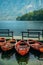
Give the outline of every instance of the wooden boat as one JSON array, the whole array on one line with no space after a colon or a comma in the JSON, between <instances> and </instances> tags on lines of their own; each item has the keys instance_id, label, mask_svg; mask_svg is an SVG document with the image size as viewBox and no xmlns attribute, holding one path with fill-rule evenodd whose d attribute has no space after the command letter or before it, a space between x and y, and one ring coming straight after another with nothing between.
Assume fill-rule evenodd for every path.
<instances>
[{"instance_id":1,"label":"wooden boat","mask_svg":"<svg viewBox=\"0 0 43 65\"><path fill-rule=\"evenodd\" d=\"M15 45L15 48L18 53L23 56L27 54L28 53L30 48L29 44L26 44L28 43L23 40L20 40L22 41L18 41Z\"/></svg>"},{"instance_id":2,"label":"wooden boat","mask_svg":"<svg viewBox=\"0 0 43 65\"><path fill-rule=\"evenodd\" d=\"M41 44L38 42L36 43L31 45L32 48L37 50L43 53L43 45L39 45Z\"/></svg>"},{"instance_id":3,"label":"wooden boat","mask_svg":"<svg viewBox=\"0 0 43 65\"><path fill-rule=\"evenodd\" d=\"M15 45L16 41L15 39L10 39L12 40L8 40L5 45L1 46L1 48L3 51L7 51L12 49Z\"/></svg>"},{"instance_id":4,"label":"wooden boat","mask_svg":"<svg viewBox=\"0 0 43 65\"><path fill-rule=\"evenodd\" d=\"M0 37L0 47L4 45L5 45L6 41L7 40L3 37Z\"/></svg>"},{"instance_id":5,"label":"wooden boat","mask_svg":"<svg viewBox=\"0 0 43 65\"><path fill-rule=\"evenodd\" d=\"M40 45L39 47L39 51L43 53L43 45Z\"/></svg>"},{"instance_id":6,"label":"wooden boat","mask_svg":"<svg viewBox=\"0 0 43 65\"><path fill-rule=\"evenodd\" d=\"M33 44L37 41L30 39L26 41L28 42L27 43L29 44Z\"/></svg>"},{"instance_id":7,"label":"wooden boat","mask_svg":"<svg viewBox=\"0 0 43 65\"><path fill-rule=\"evenodd\" d=\"M30 43L30 47L31 47L35 50L42 52L43 52L43 47L42 43L34 40L28 40L29 45Z\"/></svg>"}]
</instances>

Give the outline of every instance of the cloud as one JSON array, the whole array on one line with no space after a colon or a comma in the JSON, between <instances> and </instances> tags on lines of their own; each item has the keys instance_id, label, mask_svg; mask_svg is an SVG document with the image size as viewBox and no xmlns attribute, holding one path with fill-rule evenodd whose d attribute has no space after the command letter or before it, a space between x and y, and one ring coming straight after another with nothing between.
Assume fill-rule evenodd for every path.
<instances>
[{"instance_id":1,"label":"cloud","mask_svg":"<svg viewBox=\"0 0 43 65\"><path fill-rule=\"evenodd\" d=\"M27 8L32 8L33 7L31 3L30 5L27 5L26 8L29 9Z\"/></svg>"},{"instance_id":2,"label":"cloud","mask_svg":"<svg viewBox=\"0 0 43 65\"><path fill-rule=\"evenodd\" d=\"M33 8L32 4L26 4L28 5L24 5L17 13L17 14L21 14L22 15L28 12L27 11L29 12L30 10L31 12L32 6Z\"/></svg>"},{"instance_id":3,"label":"cloud","mask_svg":"<svg viewBox=\"0 0 43 65\"><path fill-rule=\"evenodd\" d=\"M39 0L39 6L41 6L42 2L41 4L41 0Z\"/></svg>"},{"instance_id":4,"label":"cloud","mask_svg":"<svg viewBox=\"0 0 43 65\"><path fill-rule=\"evenodd\" d=\"M38 9L38 6L40 6L40 8L42 7L43 8L43 2L42 2L43 0L20 0L18 1L18 0L6 0L4 1L4 0L0 0L0 20L4 19L3 20L5 19L6 20L12 19L12 20L16 19L17 16L20 16L29 12ZM37 1L37 2L36 2ZM39 3L39 4L38 4ZM38 6L37 5L38 5Z\"/></svg>"}]
</instances>

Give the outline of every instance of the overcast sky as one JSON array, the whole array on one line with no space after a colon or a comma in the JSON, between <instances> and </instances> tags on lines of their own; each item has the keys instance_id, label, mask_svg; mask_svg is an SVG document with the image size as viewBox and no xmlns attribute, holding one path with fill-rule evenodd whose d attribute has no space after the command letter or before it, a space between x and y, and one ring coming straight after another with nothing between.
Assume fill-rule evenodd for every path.
<instances>
[{"instance_id":1,"label":"overcast sky","mask_svg":"<svg viewBox=\"0 0 43 65\"><path fill-rule=\"evenodd\" d=\"M15 20L17 16L20 16L31 11L43 8L43 0L0 0L0 20Z\"/></svg>"}]
</instances>

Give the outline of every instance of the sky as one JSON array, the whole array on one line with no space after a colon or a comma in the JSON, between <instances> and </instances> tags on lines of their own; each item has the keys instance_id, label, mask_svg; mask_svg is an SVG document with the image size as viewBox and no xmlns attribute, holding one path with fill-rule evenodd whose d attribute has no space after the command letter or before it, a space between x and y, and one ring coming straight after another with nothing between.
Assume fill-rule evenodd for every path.
<instances>
[{"instance_id":1,"label":"sky","mask_svg":"<svg viewBox=\"0 0 43 65\"><path fill-rule=\"evenodd\" d=\"M0 0L0 20L16 20L16 17L19 16L23 15L29 12L43 8L43 0Z\"/></svg>"}]
</instances>

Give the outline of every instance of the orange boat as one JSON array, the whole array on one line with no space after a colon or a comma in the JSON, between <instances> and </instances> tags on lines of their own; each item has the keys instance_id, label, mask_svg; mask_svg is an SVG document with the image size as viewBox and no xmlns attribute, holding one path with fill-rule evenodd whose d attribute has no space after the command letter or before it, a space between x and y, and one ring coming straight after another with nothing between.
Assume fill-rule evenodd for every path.
<instances>
[{"instance_id":1,"label":"orange boat","mask_svg":"<svg viewBox=\"0 0 43 65\"><path fill-rule=\"evenodd\" d=\"M32 48L41 52L43 52L43 47L42 43L34 40L30 40L26 41L30 44L30 48L31 46Z\"/></svg>"},{"instance_id":2,"label":"orange boat","mask_svg":"<svg viewBox=\"0 0 43 65\"><path fill-rule=\"evenodd\" d=\"M0 47L6 44L6 39L2 37L0 37Z\"/></svg>"},{"instance_id":3,"label":"orange boat","mask_svg":"<svg viewBox=\"0 0 43 65\"><path fill-rule=\"evenodd\" d=\"M28 42L27 43L29 44L33 44L37 41L30 39L26 41Z\"/></svg>"},{"instance_id":4,"label":"orange boat","mask_svg":"<svg viewBox=\"0 0 43 65\"><path fill-rule=\"evenodd\" d=\"M20 41L19 41L15 44L15 48L18 53L23 56L27 54L29 51L30 47L28 43L23 40L22 40Z\"/></svg>"},{"instance_id":5,"label":"orange boat","mask_svg":"<svg viewBox=\"0 0 43 65\"><path fill-rule=\"evenodd\" d=\"M39 47L39 51L43 53L43 45L40 45Z\"/></svg>"},{"instance_id":6,"label":"orange boat","mask_svg":"<svg viewBox=\"0 0 43 65\"><path fill-rule=\"evenodd\" d=\"M14 45L15 47L16 40L14 39L10 39L12 40L8 40L5 45L1 46L1 48L3 51L7 51L13 49Z\"/></svg>"},{"instance_id":7,"label":"orange boat","mask_svg":"<svg viewBox=\"0 0 43 65\"><path fill-rule=\"evenodd\" d=\"M34 44L31 44L31 46L32 48L37 50L41 52L43 52L43 45L39 45L41 44L38 42Z\"/></svg>"}]
</instances>

